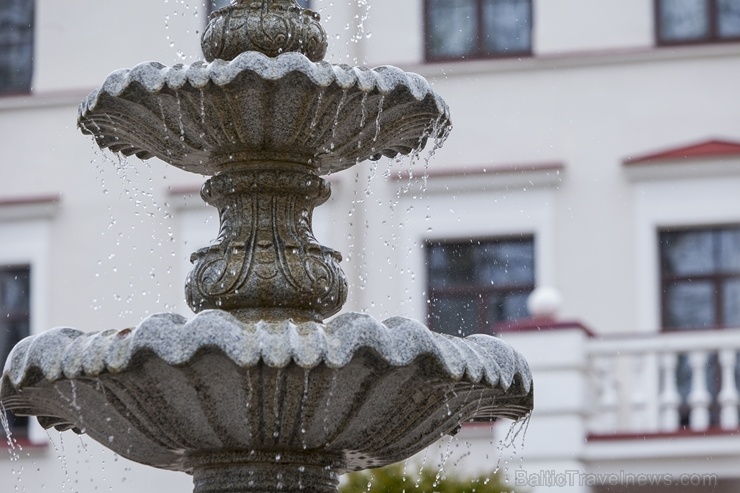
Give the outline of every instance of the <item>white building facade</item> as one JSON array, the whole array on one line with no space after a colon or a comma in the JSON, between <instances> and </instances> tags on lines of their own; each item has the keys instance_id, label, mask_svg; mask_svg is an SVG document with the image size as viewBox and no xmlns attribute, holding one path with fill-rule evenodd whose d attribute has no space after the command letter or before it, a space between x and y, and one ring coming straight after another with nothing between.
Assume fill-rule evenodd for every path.
<instances>
[{"instance_id":1,"label":"white building facade","mask_svg":"<svg viewBox=\"0 0 740 493\"><path fill-rule=\"evenodd\" d=\"M315 233L320 242L342 252L351 290L345 310L365 311L379 319L402 314L449 333L497 332L524 353L532 365L537 393L524 447L507 470L512 484L534 491L738 491L740 442L737 437L740 324L740 1L734 0L312 0L330 37L329 62L371 65L391 64L425 76L450 106L454 129L443 147L413 160L368 162L329 177L333 198L315 212ZM14 0L0 5L0 10L0 212L0 299L0 353L16 334L65 325L92 331L133 326L148 314L169 310L191 315L181 295L191 252L217 236L217 216L202 204L197 192L204 179L153 161L124 160L100 150L76 129L77 104L113 70L153 59L169 65L199 60L199 35L205 24L207 6L198 1L98 1ZM32 422L16 424L21 451L0 455L0 482L33 493L46 491L190 491L190 477L135 465L69 433L45 432ZM493 470L501 452L495 447L508 425L464 427L453 448L471 456L458 459L461 472ZM553 288L562 299L557 314L532 318L526 307L527 296L537 287ZM662 489L640 486L642 479L658 481ZM694 483L717 481L714 490Z\"/></svg>"}]
</instances>

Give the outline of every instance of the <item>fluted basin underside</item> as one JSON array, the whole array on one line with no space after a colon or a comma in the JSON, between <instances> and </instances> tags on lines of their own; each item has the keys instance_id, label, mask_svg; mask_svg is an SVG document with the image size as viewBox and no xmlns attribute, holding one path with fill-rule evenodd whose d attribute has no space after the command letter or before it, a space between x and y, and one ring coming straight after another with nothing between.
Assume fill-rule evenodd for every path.
<instances>
[{"instance_id":1,"label":"fluted basin underside","mask_svg":"<svg viewBox=\"0 0 740 493\"><path fill-rule=\"evenodd\" d=\"M467 421L522 417L531 410L533 393L530 373L525 360L507 344L497 338L479 335L461 339L433 333L418 322L397 317L381 323L366 315L344 314L327 323L245 323L220 310L206 310L189 321L172 313L148 317L136 329L89 334L72 329L55 329L25 340L14 349L4 371L0 398L6 407L20 414L37 414L42 425L86 433L124 457L161 468L208 475L201 458L224 452L241 454L240 462L249 462L251 454L273 454L278 463L282 456L313 458L338 473L386 464L406 458Z\"/></svg>"},{"instance_id":2,"label":"fluted basin underside","mask_svg":"<svg viewBox=\"0 0 740 493\"><path fill-rule=\"evenodd\" d=\"M155 62L142 63L133 68L112 72L99 89L90 94L80 106L78 124L84 133L94 135L99 146L145 159L155 156L184 170L211 175L254 161L284 161L304 164L324 175L345 169L367 159L409 154L424 147L428 138L442 139L450 129L449 111L445 103L421 76L388 66L369 69L311 61L300 53L284 53L274 58L252 51L242 53L230 62L219 60L167 67Z\"/></svg>"}]
</instances>

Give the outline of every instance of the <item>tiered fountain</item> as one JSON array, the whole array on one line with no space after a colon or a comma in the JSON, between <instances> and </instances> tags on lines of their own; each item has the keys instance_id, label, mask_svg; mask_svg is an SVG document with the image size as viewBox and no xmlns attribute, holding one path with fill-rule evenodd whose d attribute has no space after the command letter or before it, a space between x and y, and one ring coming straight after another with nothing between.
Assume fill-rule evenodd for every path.
<instances>
[{"instance_id":1,"label":"tiered fountain","mask_svg":"<svg viewBox=\"0 0 740 493\"><path fill-rule=\"evenodd\" d=\"M155 156L172 165L211 177L202 188L201 197L219 210L221 228L217 243L193 253L194 268L187 281L186 298L197 315L189 320L170 312L150 316L133 329L92 333L61 327L27 338L15 347L4 368L0 398L5 407L21 415L36 415L43 427L85 433L124 457L146 465L193 474L196 492L336 491L339 473L392 463L410 456L467 421L523 417L533 408L533 387L525 359L495 336L475 335L462 339L432 332L419 322L399 317L379 322L367 315L349 312L323 323L342 308L348 290L339 253L319 244L312 234L312 209L328 199L331 189L320 176L345 169L364 160L417 152L431 139L440 139L450 128L448 107L422 77L389 66L370 70L322 62L328 44L317 13L298 7L293 0L242 0L213 13L201 40L206 62L168 67L152 62L115 72L80 105L78 124L83 133L93 135L100 147L145 159Z\"/></svg>"}]
</instances>

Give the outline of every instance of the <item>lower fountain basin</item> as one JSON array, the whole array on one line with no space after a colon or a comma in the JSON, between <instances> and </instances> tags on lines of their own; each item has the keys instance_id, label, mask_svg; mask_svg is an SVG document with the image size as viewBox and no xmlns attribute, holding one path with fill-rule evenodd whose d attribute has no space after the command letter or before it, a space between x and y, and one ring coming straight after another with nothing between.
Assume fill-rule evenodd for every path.
<instances>
[{"instance_id":1,"label":"lower fountain basin","mask_svg":"<svg viewBox=\"0 0 740 493\"><path fill-rule=\"evenodd\" d=\"M249 454L268 455L279 462L281 457L312 456L324 459L335 473L385 465L408 457L470 420L491 420L500 416L516 419L529 413L533 405L533 387L527 362L506 343L492 336L475 335L462 339L435 333L416 321L396 317L381 323L369 316L355 313L343 314L326 323L259 322L247 324L220 310L207 310L188 320L176 314L153 314L136 328L91 334L68 328L54 329L26 339L14 347L3 373L0 399L5 407L19 414L37 415L42 426L87 434L126 458L160 468L192 472L203 455L227 451L248 458Z\"/></svg>"}]
</instances>

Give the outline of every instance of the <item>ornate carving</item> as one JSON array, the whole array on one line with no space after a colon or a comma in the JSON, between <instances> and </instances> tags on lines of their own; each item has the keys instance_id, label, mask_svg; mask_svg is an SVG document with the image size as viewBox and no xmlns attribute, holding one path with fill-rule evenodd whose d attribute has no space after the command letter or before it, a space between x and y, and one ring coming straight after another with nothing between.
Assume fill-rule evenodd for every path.
<instances>
[{"instance_id":1,"label":"ornate carving","mask_svg":"<svg viewBox=\"0 0 740 493\"><path fill-rule=\"evenodd\" d=\"M422 77L387 66L374 69L356 68L322 62L314 63L298 53L288 53L278 58L268 58L257 52L245 52L232 63L216 62L166 67L153 61L113 72L99 89L91 93L79 107L78 124L83 133L94 135L98 145L127 156L134 154L143 159L155 157L187 171L208 175L223 173L242 161L291 161L318 166L320 175L338 172L365 160L411 153L424 147L428 139L443 141L451 128L449 108Z\"/></svg>"},{"instance_id":2,"label":"ornate carving","mask_svg":"<svg viewBox=\"0 0 740 493\"><path fill-rule=\"evenodd\" d=\"M329 184L314 174L284 163L262 163L257 169L253 164L250 168L214 176L205 183L201 192L202 199L219 209L221 227L217 243L194 253L190 259L196 264L188 278L186 292L188 303L195 312L210 308L230 311L243 319L287 319L319 321L338 312L346 299L347 289L346 279L339 265L342 257L339 253L318 243L312 232L311 218L314 207L325 202L330 196Z\"/></svg>"},{"instance_id":3,"label":"ornate carving","mask_svg":"<svg viewBox=\"0 0 740 493\"><path fill-rule=\"evenodd\" d=\"M328 47L326 34L319 22L321 16L313 11L298 7L293 0L266 0L259 2L243 0L234 5L225 7L211 14L210 21L201 39L201 46L205 57L209 62L217 59L232 60L245 51L257 51L274 58L283 52L299 52L314 62L322 60Z\"/></svg>"},{"instance_id":4,"label":"ornate carving","mask_svg":"<svg viewBox=\"0 0 740 493\"><path fill-rule=\"evenodd\" d=\"M5 407L19 414L36 414L42 426L85 433L127 459L165 469L193 472L196 482L219 474L210 467L226 466L220 474L241 477L239 462L248 469L253 462L289 464L330 467L335 473L390 464L415 454L446 433L454 433L462 421L490 421L497 416L515 419L526 415L533 407L533 384L526 360L499 338L478 334L462 339L432 332L418 322L396 316L381 323L366 314L344 313L325 323L243 322L222 311L209 310L188 320L176 314L153 314L131 330L91 333L68 328L52 329L28 338L13 349L0 386L0 398ZM248 491L277 491L255 488Z\"/></svg>"}]
</instances>

